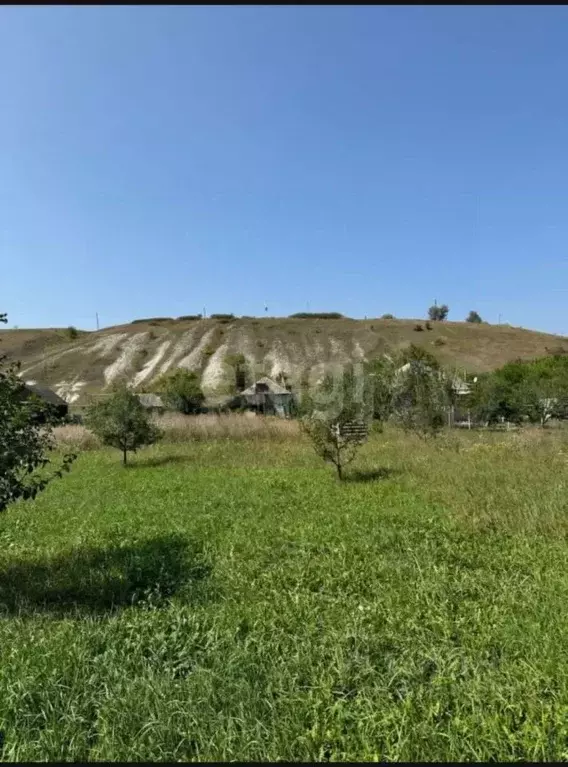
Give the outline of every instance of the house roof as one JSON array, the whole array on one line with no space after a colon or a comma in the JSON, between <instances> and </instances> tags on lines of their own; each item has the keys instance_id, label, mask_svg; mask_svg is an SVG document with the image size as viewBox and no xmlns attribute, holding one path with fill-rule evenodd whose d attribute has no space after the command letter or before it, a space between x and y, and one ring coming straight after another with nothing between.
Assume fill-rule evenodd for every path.
<instances>
[{"instance_id":1,"label":"house roof","mask_svg":"<svg viewBox=\"0 0 568 767\"><path fill-rule=\"evenodd\" d=\"M151 393L145 393L141 394L138 394L137 397L142 406L146 408L164 408L164 404L162 400L158 395Z\"/></svg>"},{"instance_id":2,"label":"house roof","mask_svg":"<svg viewBox=\"0 0 568 767\"><path fill-rule=\"evenodd\" d=\"M68 405L68 403L47 386L35 383L25 383L24 385L26 390L52 405L58 406L59 407Z\"/></svg>"},{"instance_id":3,"label":"house roof","mask_svg":"<svg viewBox=\"0 0 568 767\"><path fill-rule=\"evenodd\" d=\"M262 377L240 394L246 396L253 396L257 393L256 388L257 384L262 384L266 385L270 393L278 395L289 395L290 393L288 390L268 377Z\"/></svg>"}]
</instances>

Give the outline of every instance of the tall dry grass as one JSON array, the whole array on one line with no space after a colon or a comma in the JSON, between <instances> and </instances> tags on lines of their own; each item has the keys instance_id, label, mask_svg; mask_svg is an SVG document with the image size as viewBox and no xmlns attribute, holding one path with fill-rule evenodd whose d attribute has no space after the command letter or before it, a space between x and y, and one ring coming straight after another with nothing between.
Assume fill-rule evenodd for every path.
<instances>
[{"instance_id":1,"label":"tall dry grass","mask_svg":"<svg viewBox=\"0 0 568 767\"><path fill-rule=\"evenodd\" d=\"M285 441L297 437L299 433L298 422L271 416L258 416L234 413L221 415L213 414L206 414L194 416L186 416L179 413L166 413L161 416L155 416L154 421L164 432L164 441L178 443L189 441L202 441L218 439L243 440L252 439ZM66 425L55 428L54 432L58 445L79 450L87 450L99 448L101 444L97 437L83 425Z\"/></svg>"}]
</instances>

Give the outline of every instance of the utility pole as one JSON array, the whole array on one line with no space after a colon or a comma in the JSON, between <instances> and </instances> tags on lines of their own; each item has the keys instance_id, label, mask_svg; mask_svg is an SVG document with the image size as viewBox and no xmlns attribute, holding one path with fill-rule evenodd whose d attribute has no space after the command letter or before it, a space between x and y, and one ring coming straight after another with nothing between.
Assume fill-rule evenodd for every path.
<instances>
[{"instance_id":1,"label":"utility pole","mask_svg":"<svg viewBox=\"0 0 568 767\"><path fill-rule=\"evenodd\" d=\"M206 318L206 307L203 307L203 318Z\"/></svg>"},{"instance_id":2,"label":"utility pole","mask_svg":"<svg viewBox=\"0 0 568 767\"><path fill-rule=\"evenodd\" d=\"M96 312L96 326L97 332L99 329L99 319L98 312Z\"/></svg>"},{"instance_id":3,"label":"utility pole","mask_svg":"<svg viewBox=\"0 0 568 767\"><path fill-rule=\"evenodd\" d=\"M499 313L498 318L498 323L500 326L501 322L501 317L502 317L501 313Z\"/></svg>"}]
</instances>

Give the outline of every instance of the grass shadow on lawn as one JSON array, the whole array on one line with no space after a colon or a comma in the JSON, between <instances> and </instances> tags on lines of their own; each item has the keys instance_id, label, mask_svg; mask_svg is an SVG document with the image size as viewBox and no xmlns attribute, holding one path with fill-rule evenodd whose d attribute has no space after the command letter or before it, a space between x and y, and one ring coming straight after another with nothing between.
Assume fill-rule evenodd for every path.
<instances>
[{"instance_id":1,"label":"grass shadow on lawn","mask_svg":"<svg viewBox=\"0 0 568 767\"><path fill-rule=\"evenodd\" d=\"M122 546L116 544L99 548L77 548L52 558L4 565L0 563L0 615L42 611L56 615L77 614L101 614L115 612L126 607L163 604L184 586L189 598L198 601L205 595L203 589L212 569L203 554L201 547L176 534L172 534Z\"/></svg>"},{"instance_id":2,"label":"grass shadow on lawn","mask_svg":"<svg viewBox=\"0 0 568 767\"><path fill-rule=\"evenodd\" d=\"M360 483L377 481L385 479L402 473L398 470L384 467L372 470L366 470L350 472L349 474L345 475L344 480L346 482Z\"/></svg>"},{"instance_id":3,"label":"grass shadow on lawn","mask_svg":"<svg viewBox=\"0 0 568 767\"><path fill-rule=\"evenodd\" d=\"M131 462L128 462L125 467L128 470L147 468L186 463L190 462L191 460L190 456L176 455L174 454L149 458L135 459Z\"/></svg>"}]
</instances>

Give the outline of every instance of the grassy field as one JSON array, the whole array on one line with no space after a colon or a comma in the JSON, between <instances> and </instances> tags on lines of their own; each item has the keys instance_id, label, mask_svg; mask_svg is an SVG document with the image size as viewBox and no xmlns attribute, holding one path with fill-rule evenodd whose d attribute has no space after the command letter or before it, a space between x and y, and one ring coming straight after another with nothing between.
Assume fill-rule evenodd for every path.
<instances>
[{"instance_id":1,"label":"grassy field","mask_svg":"<svg viewBox=\"0 0 568 767\"><path fill-rule=\"evenodd\" d=\"M166 444L139 453L125 469L116 451L94 450L81 454L71 473L35 501L11 508L0 519L0 729L4 732L2 760L563 760L568 758L568 541L567 449L561 431L451 435L432 446L390 430L372 438L342 484L300 439L214 439Z\"/></svg>"}]
</instances>

